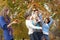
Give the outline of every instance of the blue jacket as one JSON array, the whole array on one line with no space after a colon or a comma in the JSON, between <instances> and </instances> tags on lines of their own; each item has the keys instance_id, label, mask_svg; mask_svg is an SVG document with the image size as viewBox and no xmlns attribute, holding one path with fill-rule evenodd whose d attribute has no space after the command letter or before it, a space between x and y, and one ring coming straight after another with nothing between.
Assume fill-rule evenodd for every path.
<instances>
[{"instance_id":1,"label":"blue jacket","mask_svg":"<svg viewBox=\"0 0 60 40\"><path fill-rule=\"evenodd\" d=\"M49 35L47 34L49 34L49 30L52 23L53 23L53 19L51 18L50 17L50 22L48 24L44 23L43 22L42 28L43 34Z\"/></svg>"},{"instance_id":2,"label":"blue jacket","mask_svg":"<svg viewBox=\"0 0 60 40\"><path fill-rule=\"evenodd\" d=\"M52 23L53 23L53 20L50 16L50 22L48 24L44 23L42 19L42 15L39 15L39 17L42 23L42 28L43 34L49 35L47 34L49 34L49 30Z\"/></svg>"},{"instance_id":3,"label":"blue jacket","mask_svg":"<svg viewBox=\"0 0 60 40\"><path fill-rule=\"evenodd\" d=\"M7 27L7 24L3 16L0 16L0 26L3 30L4 39L7 40L11 40L11 34L10 36L9 31Z\"/></svg>"}]
</instances>

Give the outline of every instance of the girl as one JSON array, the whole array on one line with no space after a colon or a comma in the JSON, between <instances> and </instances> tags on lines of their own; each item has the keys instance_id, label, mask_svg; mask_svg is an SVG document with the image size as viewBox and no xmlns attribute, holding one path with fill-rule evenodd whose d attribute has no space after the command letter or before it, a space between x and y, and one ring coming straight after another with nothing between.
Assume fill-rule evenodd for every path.
<instances>
[{"instance_id":1,"label":"girl","mask_svg":"<svg viewBox=\"0 0 60 40\"><path fill-rule=\"evenodd\" d=\"M53 21L52 17L57 13L53 13L51 17L48 13L47 15L44 22L42 20L42 30L45 38L43 39L48 40L49 40L49 30L53 22ZM50 16L50 17L49 18L49 16Z\"/></svg>"},{"instance_id":2,"label":"girl","mask_svg":"<svg viewBox=\"0 0 60 40\"><path fill-rule=\"evenodd\" d=\"M42 29L44 36L46 40L49 40L49 31L50 27L53 22L53 20L50 16L48 19L47 17L43 23L42 28Z\"/></svg>"},{"instance_id":3,"label":"girl","mask_svg":"<svg viewBox=\"0 0 60 40\"><path fill-rule=\"evenodd\" d=\"M39 11L37 10L35 10L33 16L31 17L32 19L32 24L38 27L40 27L42 28L41 18L40 20L41 16L41 14L39 19L38 13L39 15ZM36 29L34 32L34 36L36 40L41 40L42 35L43 37L42 29L38 29L40 30Z\"/></svg>"},{"instance_id":4,"label":"girl","mask_svg":"<svg viewBox=\"0 0 60 40\"><path fill-rule=\"evenodd\" d=\"M8 15L9 13L9 11L7 7L4 7L0 14L0 26L3 30L4 38L4 40L13 40L13 32L11 26L13 24L17 23L16 20L10 23L10 19Z\"/></svg>"}]
</instances>

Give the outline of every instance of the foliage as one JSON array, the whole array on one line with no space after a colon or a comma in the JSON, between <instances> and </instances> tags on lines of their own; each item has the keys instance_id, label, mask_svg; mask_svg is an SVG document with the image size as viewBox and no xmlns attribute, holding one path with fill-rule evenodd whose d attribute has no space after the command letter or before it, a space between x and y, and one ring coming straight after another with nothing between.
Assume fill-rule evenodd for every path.
<instances>
[{"instance_id":1,"label":"foliage","mask_svg":"<svg viewBox=\"0 0 60 40\"><path fill-rule=\"evenodd\" d=\"M60 5L58 4L60 4L59 0L58 1L54 0L56 1L52 0L36 0L33 2L29 0L0 0L0 12L4 6L8 6L10 10L10 17L12 14L13 19L12 17L12 20L19 19L20 20L19 24L16 24L12 25L14 31L13 35L14 33L14 38L16 39L25 38L29 38L27 32L28 31L25 24L24 14L28 8L28 5L32 5L30 4L35 3L37 6L38 4L39 9L40 9L49 13L46 9L45 9L43 4L46 3L48 3L49 8L52 10L51 16L54 12L58 12L57 13L53 18L56 20L59 20L60 16ZM60 22L56 22L59 24L58 26L57 24L58 28L57 30L60 31L59 29L60 29L60 26L59 28L60 25L59 23ZM3 31L0 31L0 34L3 34L1 32ZM53 30L52 27L51 30ZM54 32L56 32L55 30ZM60 33L60 32L59 32L59 33Z\"/></svg>"}]
</instances>

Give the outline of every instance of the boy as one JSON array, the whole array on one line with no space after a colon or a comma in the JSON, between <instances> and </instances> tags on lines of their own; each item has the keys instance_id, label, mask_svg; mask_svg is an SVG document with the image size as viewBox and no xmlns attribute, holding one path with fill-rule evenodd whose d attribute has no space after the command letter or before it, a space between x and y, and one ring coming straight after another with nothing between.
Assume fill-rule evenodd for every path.
<instances>
[{"instance_id":1,"label":"boy","mask_svg":"<svg viewBox=\"0 0 60 40\"><path fill-rule=\"evenodd\" d=\"M40 27L35 26L32 24L32 20L30 20L31 15L27 13L25 16L26 21L26 25L29 31L28 32L29 37L30 35L30 40L36 40L34 37L34 33L35 29L43 29Z\"/></svg>"}]
</instances>

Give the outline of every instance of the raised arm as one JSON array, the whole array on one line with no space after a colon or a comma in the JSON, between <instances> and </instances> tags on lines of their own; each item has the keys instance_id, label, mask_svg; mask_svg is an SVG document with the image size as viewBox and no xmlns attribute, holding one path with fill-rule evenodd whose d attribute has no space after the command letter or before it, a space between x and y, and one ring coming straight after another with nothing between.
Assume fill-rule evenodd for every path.
<instances>
[{"instance_id":1,"label":"raised arm","mask_svg":"<svg viewBox=\"0 0 60 40\"><path fill-rule=\"evenodd\" d=\"M39 18L42 24L44 24L44 22L42 13L39 12Z\"/></svg>"},{"instance_id":2,"label":"raised arm","mask_svg":"<svg viewBox=\"0 0 60 40\"><path fill-rule=\"evenodd\" d=\"M53 13L51 17L50 15L51 18L55 16L56 14L57 13Z\"/></svg>"},{"instance_id":3,"label":"raised arm","mask_svg":"<svg viewBox=\"0 0 60 40\"><path fill-rule=\"evenodd\" d=\"M53 22L53 20L50 16L50 22L48 23L49 27Z\"/></svg>"},{"instance_id":4,"label":"raised arm","mask_svg":"<svg viewBox=\"0 0 60 40\"><path fill-rule=\"evenodd\" d=\"M55 13L53 13L51 17L50 15L50 20L49 27L53 22L52 16L53 17L55 17L53 16L57 14Z\"/></svg>"},{"instance_id":5,"label":"raised arm","mask_svg":"<svg viewBox=\"0 0 60 40\"><path fill-rule=\"evenodd\" d=\"M31 4L31 7L25 12L27 13L31 13L32 11L33 4L32 6Z\"/></svg>"}]
</instances>

